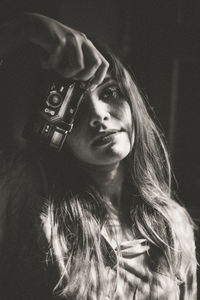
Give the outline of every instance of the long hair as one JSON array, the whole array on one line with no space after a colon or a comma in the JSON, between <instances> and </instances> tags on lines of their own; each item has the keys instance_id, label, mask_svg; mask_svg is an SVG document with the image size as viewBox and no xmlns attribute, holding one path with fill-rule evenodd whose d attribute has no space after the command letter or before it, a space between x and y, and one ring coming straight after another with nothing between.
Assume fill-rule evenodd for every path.
<instances>
[{"instance_id":1,"label":"long hair","mask_svg":"<svg viewBox=\"0 0 200 300\"><path fill-rule=\"evenodd\" d=\"M192 222L185 209L174 201L171 185L171 169L163 135L150 116L147 105L140 92L131 73L110 51L100 48L100 50L110 63L109 73L118 81L121 92L129 103L131 108L135 132L135 140L133 148L129 154L124 160L126 167L126 178L121 201L122 213L126 218L134 237L147 239L151 246L150 255L152 271L164 274L184 280L185 270L195 263L195 259L185 245L183 236L179 232L175 212L182 217L182 222L190 223L192 228ZM107 281L105 274L106 267L105 258L102 252L101 229L106 219L108 208L102 196L93 183L88 180L80 171L78 162L68 153L61 155L55 164L51 163L54 167L47 167L47 181L49 186L48 195L42 216L43 226L49 245L46 261L53 260L59 270L59 278L55 290L67 299L86 299L87 295L95 295L99 300L104 293ZM184 271L181 267L183 259L187 262Z\"/></svg>"}]
</instances>

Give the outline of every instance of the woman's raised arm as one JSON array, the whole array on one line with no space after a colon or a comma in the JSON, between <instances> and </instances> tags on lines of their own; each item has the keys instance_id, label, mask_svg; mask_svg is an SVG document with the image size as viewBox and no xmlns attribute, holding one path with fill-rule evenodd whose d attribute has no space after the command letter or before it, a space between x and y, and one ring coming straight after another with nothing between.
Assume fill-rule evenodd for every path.
<instances>
[{"instance_id":1,"label":"woman's raised arm","mask_svg":"<svg viewBox=\"0 0 200 300\"><path fill-rule=\"evenodd\" d=\"M109 64L99 51L95 47L89 39L84 34L65 25L51 18L35 13L25 13L25 14L8 23L1 26L0 29L0 56L2 57L15 49L15 47L27 42L36 45L42 49L44 54L41 59L42 66L47 69L51 69L56 71L66 78L72 78L83 81L87 81L90 80L90 85L91 89L102 82L108 69Z\"/></svg>"}]
</instances>

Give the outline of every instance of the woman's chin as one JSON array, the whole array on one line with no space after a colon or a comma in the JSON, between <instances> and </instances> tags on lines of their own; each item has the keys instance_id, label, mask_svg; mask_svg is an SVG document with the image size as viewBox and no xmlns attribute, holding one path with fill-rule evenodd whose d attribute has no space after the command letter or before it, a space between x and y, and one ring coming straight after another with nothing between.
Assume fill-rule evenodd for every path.
<instances>
[{"instance_id":1,"label":"woman's chin","mask_svg":"<svg viewBox=\"0 0 200 300\"><path fill-rule=\"evenodd\" d=\"M93 164L98 165L107 165L111 164L118 163L121 161L129 154L130 150L130 146L127 145L125 148L124 145L121 145L115 144L111 146L104 149L104 151L101 151L97 153L93 157L90 162L91 164L93 160Z\"/></svg>"}]
</instances>

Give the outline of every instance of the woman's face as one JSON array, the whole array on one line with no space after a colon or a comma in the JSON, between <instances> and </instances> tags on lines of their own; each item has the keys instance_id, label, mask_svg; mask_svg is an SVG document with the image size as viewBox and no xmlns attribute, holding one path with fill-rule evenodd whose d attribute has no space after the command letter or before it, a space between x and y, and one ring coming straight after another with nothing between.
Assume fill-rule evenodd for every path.
<instances>
[{"instance_id":1,"label":"woman's face","mask_svg":"<svg viewBox=\"0 0 200 300\"><path fill-rule=\"evenodd\" d=\"M109 76L107 76L102 84L98 86L95 90L86 92L78 114L78 118L79 120L67 138L66 143L70 150L74 155L77 158L82 162L95 165L107 165L119 162L127 156L133 146L134 140L134 134L131 110L129 104L124 98L119 89L117 82Z\"/></svg>"}]
</instances>

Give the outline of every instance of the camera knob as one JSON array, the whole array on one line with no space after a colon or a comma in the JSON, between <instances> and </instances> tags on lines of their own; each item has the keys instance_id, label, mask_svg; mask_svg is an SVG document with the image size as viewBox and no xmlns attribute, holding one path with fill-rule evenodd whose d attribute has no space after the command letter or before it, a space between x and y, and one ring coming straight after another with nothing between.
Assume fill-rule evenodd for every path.
<instances>
[{"instance_id":1,"label":"camera knob","mask_svg":"<svg viewBox=\"0 0 200 300\"><path fill-rule=\"evenodd\" d=\"M57 107L61 106L62 102L62 97L60 93L59 95L59 93L55 91L51 91L47 98L47 102L46 100L47 105L53 108L59 108Z\"/></svg>"}]
</instances>

